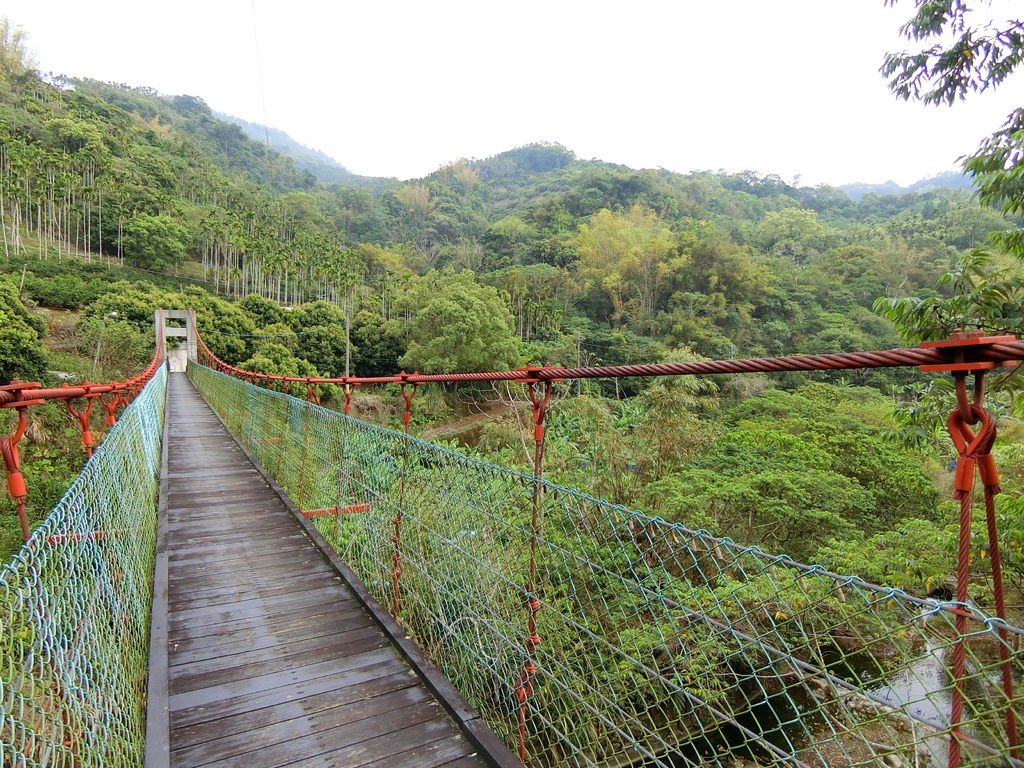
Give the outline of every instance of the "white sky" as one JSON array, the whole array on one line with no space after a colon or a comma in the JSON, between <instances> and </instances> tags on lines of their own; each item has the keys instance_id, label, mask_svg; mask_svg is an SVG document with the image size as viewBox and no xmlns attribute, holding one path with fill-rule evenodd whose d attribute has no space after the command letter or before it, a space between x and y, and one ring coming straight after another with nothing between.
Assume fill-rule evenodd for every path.
<instances>
[{"instance_id":1,"label":"white sky","mask_svg":"<svg viewBox=\"0 0 1024 768\"><path fill-rule=\"evenodd\" d=\"M199 95L214 109L282 129L301 142L333 156L354 173L417 178L458 157L482 158L534 140L559 141L584 158L675 170L754 170L807 184L894 181L905 184L947 169L999 126L1024 95L1020 77L952 109L897 102L878 73L885 51L905 48L896 31L913 9L909 0L890 9L880 0L634 0L617 2L556 0L433 0L180 0L157 3L150 0L0 0L0 14L25 30L39 70L153 87L164 93Z\"/></svg>"}]
</instances>

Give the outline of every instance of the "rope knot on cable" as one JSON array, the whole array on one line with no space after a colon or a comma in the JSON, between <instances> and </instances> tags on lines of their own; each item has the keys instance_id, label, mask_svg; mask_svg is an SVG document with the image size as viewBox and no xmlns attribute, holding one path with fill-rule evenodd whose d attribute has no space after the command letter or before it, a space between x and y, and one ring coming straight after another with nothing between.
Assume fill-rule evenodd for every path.
<instances>
[{"instance_id":1,"label":"rope knot on cable","mask_svg":"<svg viewBox=\"0 0 1024 768\"><path fill-rule=\"evenodd\" d=\"M970 424L960 409L953 411L947 421L947 428L958 453L955 481L955 497L959 499L970 494L973 488L976 469L980 475L983 485L993 493L1000 493L999 476L995 461L991 454L991 449L996 437L996 421L986 409L978 405L970 404L968 408L971 419ZM971 427L971 423L981 424L977 432Z\"/></svg>"}]
</instances>

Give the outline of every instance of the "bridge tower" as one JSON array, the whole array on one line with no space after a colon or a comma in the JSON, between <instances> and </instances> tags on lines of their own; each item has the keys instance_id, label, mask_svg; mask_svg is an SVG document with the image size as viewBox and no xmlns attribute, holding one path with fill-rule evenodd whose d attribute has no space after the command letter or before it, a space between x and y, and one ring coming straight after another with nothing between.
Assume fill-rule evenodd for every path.
<instances>
[{"instance_id":1,"label":"bridge tower","mask_svg":"<svg viewBox=\"0 0 1024 768\"><path fill-rule=\"evenodd\" d=\"M197 339L194 316L191 310L170 310L158 309L155 313L154 320L158 339L160 329L163 328L163 337L168 341L175 338L181 338L185 340L184 346L179 346L167 349L167 357L171 371L184 371L188 360L197 361ZM173 326L167 325L168 320L184 321L184 328L177 324Z\"/></svg>"}]
</instances>

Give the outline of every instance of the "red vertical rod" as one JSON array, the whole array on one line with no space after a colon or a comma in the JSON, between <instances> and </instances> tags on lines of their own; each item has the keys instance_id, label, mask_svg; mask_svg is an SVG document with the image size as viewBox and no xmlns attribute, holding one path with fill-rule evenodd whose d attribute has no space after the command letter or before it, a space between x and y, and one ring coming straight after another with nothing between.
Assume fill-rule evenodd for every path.
<instances>
[{"instance_id":1,"label":"red vertical rod","mask_svg":"<svg viewBox=\"0 0 1024 768\"><path fill-rule=\"evenodd\" d=\"M392 614L397 620L401 606L400 582L402 573L402 561L401 536L406 498L407 477L409 473L410 459L408 432L411 420L411 405L418 385L403 382L400 386L404 405L402 422L405 438L403 442L404 464L401 480L399 496L396 515L393 521L394 530L391 539L393 545L392 564L392 583L393 587L392 602ZM402 377L408 376L403 372Z\"/></svg>"},{"instance_id":2,"label":"red vertical rod","mask_svg":"<svg viewBox=\"0 0 1024 768\"><path fill-rule=\"evenodd\" d=\"M1006 614L994 496L1000 492L998 471L991 453L997 432L995 419L982 406L984 394L983 372L976 373L973 403L968 399L966 391L966 373L954 372L958 408L949 417L947 427L958 453L955 481L955 496L960 502L960 526L958 550L956 600L961 603L967 603L968 591L973 492L976 472L980 474L985 492L986 523L997 617L1005 622ZM958 610L954 619L958 637L953 654L953 670L954 688L952 692L948 765L952 768L959 768L962 760L962 725L966 700L966 613ZM1001 624L996 629L1000 641L999 648L1002 683L1007 702L1005 715L1007 740L1011 755L1016 758L1018 754L1017 722L1013 708L1014 692L1013 672L1008 633ZM981 422L977 433L969 425Z\"/></svg>"},{"instance_id":3,"label":"red vertical rod","mask_svg":"<svg viewBox=\"0 0 1024 768\"><path fill-rule=\"evenodd\" d=\"M90 421L94 403L94 399L100 395L91 393L91 385L87 380L84 385L86 392L83 396L86 401L86 406L84 410L79 411L74 408L70 399L65 402L68 411L79 423L82 434L82 443L86 453L87 457L91 458L94 450L94 445L93 436L90 427Z\"/></svg>"},{"instance_id":4,"label":"red vertical rod","mask_svg":"<svg viewBox=\"0 0 1024 768\"><path fill-rule=\"evenodd\" d=\"M518 704L519 735L518 754L521 762L526 766L528 757L527 746L528 733L527 720L528 699L533 693L532 681L537 671L533 655L542 641L537 629L537 617L541 607L536 586L538 541L543 531L543 491L542 475L545 440L545 423L553 387L552 381L533 381L528 383L528 392L532 406L534 426L534 472L531 500L531 522L529 544L529 562L527 578L524 587L527 615L526 659L516 689ZM543 392L538 394L537 385L542 384Z\"/></svg>"},{"instance_id":5,"label":"red vertical rod","mask_svg":"<svg viewBox=\"0 0 1024 768\"><path fill-rule=\"evenodd\" d=\"M306 385L306 397L307 401L319 405L321 404L320 399L315 386L307 376L305 381Z\"/></svg>"},{"instance_id":6,"label":"red vertical rod","mask_svg":"<svg viewBox=\"0 0 1024 768\"><path fill-rule=\"evenodd\" d=\"M343 414L347 416L350 415L352 394L356 385L348 382L343 383L344 404L343 409Z\"/></svg>"},{"instance_id":7,"label":"red vertical rod","mask_svg":"<svg viewBox=\"0 0 1024 768\"><path fill-rule=\"evenodd\" d=\"M306 409L295 403L296 408L300 406L298 424L299 431L298 438L301 446L299 476L298 480L299 486L298 498L299 504L299 510L304 508L306 477L308 454L308 450L307 437L305 427L305 413Z\"/></svg>"},{"instance_id":8,"label":"red vertical rod","mask_svg":"<svg viewBox=\"0 0 1024 768\"><path fill-rule=\"evenodd\" d=\"M990 484L986 476L986 471L983 467L981 471L984 486L987 526L997 617L1005 623L1006 619L1005 599L1003 586L994 497L1000 490L998 484L998 474L994 478L996 483ZM1005 716L1007 737L1011 758L1019 758L1016 714L1013 708L1014 700L1014 689L1013 668L1009 634L1001 623L997 628L997 633L1000 639L999 649L1002 684L1007 703ZM986 458L991 459L990 453ZM991 470L995 469L994 462Z\"/></svg>"},{"instance_id":9,"label":"red vertical rod","mask_svg":"<svg viewBox=\"0 0 1024 768\"><path fill-rule=\"evenodd\" d=\"M108 399L101 398L101 401L106 411L106 417L103 423L109 428L115 426L117 421L116 414L116 409L119 403L119 395L115 394L112 398Z\"/></svg>"},{"instance_id":10,"label":"red vertical rod","mask_svg":"<svg viewBox=\"0 0 1024 768\"><path fill-rule=\"evenodd\" d=\"M27 406L17 407L18 420L14 433L10 436L0 438L0 451L7 474L7 485L9 494L15 502L24 542L29 540L31 533L26 511L27 485L21 469L19 452L17 447L27 428Z\"/></svg>"}]
</instances>

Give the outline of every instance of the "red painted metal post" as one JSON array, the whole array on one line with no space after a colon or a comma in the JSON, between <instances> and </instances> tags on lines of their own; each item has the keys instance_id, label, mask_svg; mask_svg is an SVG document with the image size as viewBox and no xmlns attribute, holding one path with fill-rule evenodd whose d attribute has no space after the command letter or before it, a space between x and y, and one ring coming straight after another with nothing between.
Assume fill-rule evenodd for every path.
<instances>
[{"instance_id":1,"label":"red painted metal post","mask_svg":"<svg viewBox=\"0 0 1024 768\"><path fill-rule=\"evenodd\" d=\"M958 408L950 415L947 426L958 453L955 481L955 496L960 502L956 600L965 604L969 598L968 591L973 492L976 472L981 476L985 494L986 520L996 614L1002 622L1007 621L994 497L1000 492L998 471L991 453L997 431L995 419L982 405L984 395L983 370L975 374L975 389L973 402L968 399L966 391L966 373L954 371ZM949 768L960 768L962 757L961 731L966 701L966 619L962 611L955 615L955 626L958 636L953 655L953 687L951 703L951 737L949 747ZM1012 756L1016 758L1018 753L1018 739L1016 717L1013 709L1014 685L1009 635L1002 626L997 626L1002 683L1007 702L1005 717L1007 738ZM977 432L971 429L971 424L981 424Z\"/></svg>"},{"instance_id":2,"label":"red painted metal post","mask_svg":"<svg viewBox=\"0 0 1024 768\"><path fill-rule=\"evenodd\" d=\"M305 381L306 387L306 398L308 402L314 403L317 405L322 405L318 394L316 390L316 386L308 376Z\"/></svg>"},{"instance_id":3,"label":"red painted metal post","mask_svg":"<svg viewBox=\"0 0 1024 768\"><path fill-rule=\"evenodd\" d=\"M8 491L15 503L24 541L28 541L31 533L26 511L27 487L21 468L18 444L24 435L27 427L27 406L17 407L17 423L14 433L10 436L0 438L0 450L7 475L7 481Z\"/></svg>"},{"instance_id":4,"label":"red painted metal post","mask_svg":"<svg viewBox=\"0 0 1024 768\"><path fill-rule=\"evenodd\" d=\"M86 400L86 407L83 411L76 410L72 404L73 398L66 399L65 404L68 411L78 421L82 434L82 441L87 457L91 458L94 451L94 442L90 424L95 398L100 397L101 393L94 392L91 383L87 381L83 384L86 393L81 396Z\"/></svg>"},{"instance_id":5,"label":"red painted metal post","mask_svg":"<svg viewBox=\"0 0 1024 768\"><path fill-rule=\"evenodd\" d=\"M984 377L986 371L1001 366L1004 362L983 360L986 350L1015 341L1013 337L987 337L981 332L966 333L957 330L945 341L921 344L923 348L944 352L949 359L946 363L921 366L924 371L948 371L954 376L957 407L947 420L947 428L958 453L954 497L960 502L956 581L956 602L966 605L969 598L968 592L973 496L976 473L981 475L985 493L986 519L997 617L1005 624L1006 614L994 497L1000 491L998 473L991 451L996 437L996 420L983 406L985 390ZM953 683L950 710L949 768L959 768L962 761L962 731L966 702L966 614L957 610L954 619L957 641L953 649L952 669ZM1007 701L1006 730L1011 756L1018 756L1018 741L1016 717L1013 709L1014 687L1012 663L1008 635L1003 627L997 625L1002 682ZM975 373L973 397L968 396L966 378L969 372ZM971 425L980 426L976 432Z\"/></svg>"},{"instance_id":6,"label":"red painted metal post","mask_svg":"<svg viewBox=\"0 0 1024 768\"><path fill-rule=\"evenodd\" d=\"M298 505L300 509L304 508L307 464L308 458L308 452L307 437L305 425L305 407L301 406L297 403L292 403L293 407L300 408L298 420L298 438L300 445L300 459L298 485L299 485L298 496Z\"/></svg>"},{"instance_id":7,"label":"red painted metal post","mask_svg":"<svg viewBox=\"0 0 1024 768\"><path fill-rule=\"evenodd\" d=\"M342 384L344 397L343 414L347 416L350 414L352 397L354 390L357 385L347 381Z\"/></svg>"},{"instance_id":8,"label":"red painted metal post","mask_svg":"<svg viewBox=\"0 0 1024 768\"><path fill-rule=\"evenodd\" d=\"M402 561L401 536L406 500L406 490L410 464L410 457L408 433L411 420L411 405L418 385L403 381L400 386L404 404L403 417L403 429L406 437L403 443L403 469L396 515L393 521L394 530L391 539L393 545L392 564L392 615L398 620L401 604L401 590ZM408 378L408 374L403 372L400 376Z\"/></svg>"},{"instance_id":9,"label":"red painted metal post","mask_svg":"<svg viewBox=\"0 0 1024 768\"><path fill-rule=\"evenodd\" d=\"M519 737L518 752L521 763L527 765L528 756L527 743L529 734L527 720L528 700L533 692L533 679L537 672L534 654L542 641L537 628L537 618L541 608L541 603L537 593L537 558L538 542L543 533L544 511L544 489L542 479L544 449L545 445L545 422L549 409L553 386L553 381L528 381L528 394L531 402L534 427L534 453L528 571L524 586L527 622L526 659L515 690L519 708L518 715ZM542 391L538 392L538 385L542 386Z\"/></svg>"}]
</instances>

